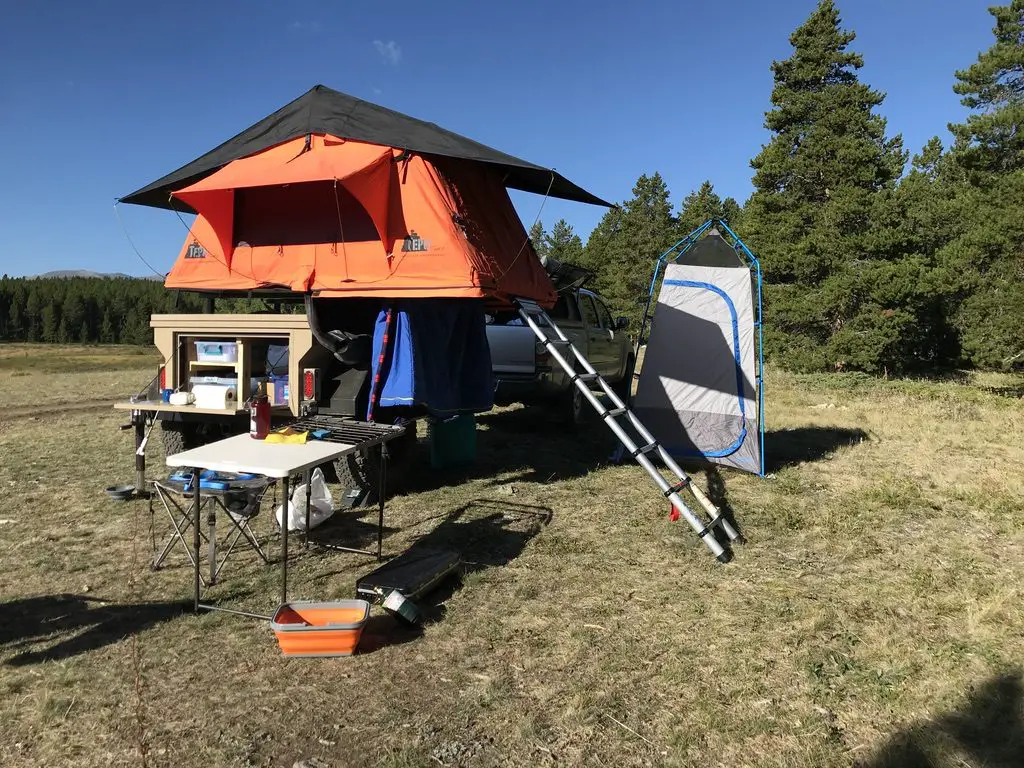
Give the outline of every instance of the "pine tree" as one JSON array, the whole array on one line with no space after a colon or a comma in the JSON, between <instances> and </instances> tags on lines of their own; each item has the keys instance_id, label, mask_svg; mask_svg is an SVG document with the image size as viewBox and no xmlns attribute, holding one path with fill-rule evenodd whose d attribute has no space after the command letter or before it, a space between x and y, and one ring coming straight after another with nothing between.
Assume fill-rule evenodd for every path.
<instances>
[{"instance_id":1,"label":"pine tree","mask_svg":"<svg viewBox=\"0 0 1024 768\"><path fill-rule=\"evenodd\" d=\"M547 250L547 235L544 228L543 222L538 219L531 227L529 231L529 238L538 257L543 258L548 255Z\"/></svg>"},{"instance_id":2,"label":"pine tree","mask_svg":"<svg viewBox=\"0 0 1024 768\"><path fill-rule=\"evenodd\" d=\"M961 177L955 210L962 224L958 236L939 251L937 258L947 300L949 321L958 333L965 362L983 368L1000 368L1024 365L1024 340L1020 334L1024 323L1024 189L1024 0L1015 0L1009 4L988 9L996 21L993 46L980 54L974 65L956 73L955 92L962 96L962 103L974 111L963 123L948 126L956 139L948 160Z\"/></svg>"},{"instance_id":3,"label":"pine tree","mask_svg":"<svg viewBox=\"0 0 1024 768\"><path fill-rule=\"evenodd\" d=\"M58 341L59 315L59 311L54 303L49 303L41 310L41 320L40 341L51 343Z\"/></svg>"},{"instance_id":4,"label":"pine tree","mask_svg":"<svg viewBox=\"0 0 1024 768\"><path fill-rule=\"evenodd\" d=\"M107 344L114 343L116 339L113 323L109 311L104 311L99 331L99 339L100 343Z\"/></svg>"},{"instance_id":5,"label":"pine tree","mask_svg":"<svg viewBox=\"0 0 1024 768\"><path fill-rule=\"evenodd\" d=\"M736 200L730 197L723 200L715 191L712 183L706 179L699 189L690 193L683 199L678 216L677 239L684 238L711 218L724 219L734 231L740 224L742 210Z\"/></svg>"},{"instance_id":6,"label":"pine tree","mask_svg":"<svg viewBox=\"0 0 1024 768\"><path fill-rule=\"evenodd\" d=\"M862 56L847 49L856 34L840 28L840 16L832 0L822 0L807 20L790 37L794 55L772 65L775 82L765 124L774 136L753 160L755 191L744 210L744 232L755 253L761 258L766 281L767 351L784 365L798 369L855 368L870 370L901 366L907 349L903 337L915 320L889 305L903 295L884 290L891 276L906 290L914 268L886 277L884 267L870 263L874 255L869 250L872 217L878 192L893 188L906 161L901 137L886 139L884 118L873 113L885 97L859 81L856 73L863 65Z\"/></svg>"},{"instance_id":7,"label":"pine tree","mask_svg":"<svg viewBox=\"0 0 1024 768\"><path fill-rule=\"evenodd\" d=\"M85 305L79 292L82 288L81 281L72 281L65 296L61 309L61 321L64 328L64 342L73 341L85 341L88 339L77 335L85 319Z\"/></svg>"},{"instance_id":8,"label":"pine tree","mask_svg":"<svg viewBox=\"0 0 1024 768\"><path fill-rule=\"evenodd\" d=\"M30 342L40 341L42 306L39 295L34 285L28 289L25 312L26 340Z\"/></svg>"},{"instance_id":9,"label":"pine tree","mask_svg":"<svg viewBox=\"0 0 1024 768\"><path fill-rule=\"evenodd\" d=\"M579 265L582 259L583 246L581 239L564 219L560 219L554 224L551 234L546 236L546 254L556 260Z\"/></svg>"},{"instance_id":10,"label":"pine tree","mask_svg":"<svg viewBox=\"0 0 1024 768\"><path fill-rule=\"evenodd\" d=\"M969 169L992 172L1008 172L1024 168L1024 0L1014 0L1009 5L992 7L988 11L997 21L993 31L996 41L988 50L979 54L977 62L965 70L958 71L954 91L962 97L962 104L975 111L964 123L949 126L957 141L956 151L962 164Z\"/></svg>"},{"instance_id":11,"label":"pine tree","mask_svg":"<svg viewBox=\"0 0 1024 768\"><path fill-rule=\"evenodd\" d=\"M15 295L11 303L9 311L8 340L16 341L24 338L23 334L24 330L23 326L24 322L22 311L22 306L20 300L21 296Z\"/></svg>"},{"instance_id":12,"label":"pine tree","mask_svg":"<svg viewBox=\"0 0 1024 768\"><path fill-rule=\"evenodd\" d=\"M637 327L642 313L641 301L646 297L653 269L658 257L675 242L675 229L668 189L661 175L656 173L651 176L641 175L633 189L633 197L622 204L621 209L611 209L591 234L585 250L583 263L598 274L594 284L607 300L615 315L624 315L631 319L633 327Z\"/></svg>"}]
</instances>

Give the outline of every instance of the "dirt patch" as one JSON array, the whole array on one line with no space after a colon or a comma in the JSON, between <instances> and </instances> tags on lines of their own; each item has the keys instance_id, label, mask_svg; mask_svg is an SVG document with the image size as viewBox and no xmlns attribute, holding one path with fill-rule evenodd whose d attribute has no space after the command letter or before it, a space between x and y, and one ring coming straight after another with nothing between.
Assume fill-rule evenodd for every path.
<instances>
[{"instance_id":1,"label":"dirt patch","mask_svg":"<svg viewBox=\"0 0 1024 768\"><path fill-rule=\"evenodd\" d=\"M39 418L68 413L76 413L109 409L113 410L112 400L102 399L59 404L43 404L36 406L20 406L0 408L0 421L5 420L32 418Z\"/></svg>"}]
</instances>

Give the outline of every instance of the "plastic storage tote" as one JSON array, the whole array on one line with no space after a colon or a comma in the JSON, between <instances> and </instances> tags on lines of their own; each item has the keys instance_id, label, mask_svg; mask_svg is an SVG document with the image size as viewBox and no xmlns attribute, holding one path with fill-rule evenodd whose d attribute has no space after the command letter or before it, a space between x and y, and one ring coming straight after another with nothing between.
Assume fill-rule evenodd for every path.
<instances>
[{"instance_id":1,"label":"plastic storage tote","mask_svg":"<svg viewBox=\"0 0 1024 768\"><path fill-rule=\"evenodd\" d=\"M319 657L348 656L354 652L369 616L370 605L367 601L357 599L326 602L313 602L303 601L284 604L276 612L271 621L271 625L284 656Z\"/></svg>"},{"instance_id":2,"label":"plastic storage tote","mask_svg":"<svg viewBox=\"0 0 1024 768\"><path fill-rule=\"evenodd\" d=\"M216 362L233 363L237 362L238 356L237 344L233 342L195 341L197 360L200 362Z\"/></svg>"},{"instance_id":3,"label":"plastic storage tote","mask_svg":"<svg viewBox=\"0 0 1024 768\"><path fill-rule=\"evenodd\" d=\"M476 459L476 429L475 416L471 414L462 414L445 421L432 421L427 428L430 445L431 466L436 469L461 466L474 463Z\"/></svg>"}]
</instances>

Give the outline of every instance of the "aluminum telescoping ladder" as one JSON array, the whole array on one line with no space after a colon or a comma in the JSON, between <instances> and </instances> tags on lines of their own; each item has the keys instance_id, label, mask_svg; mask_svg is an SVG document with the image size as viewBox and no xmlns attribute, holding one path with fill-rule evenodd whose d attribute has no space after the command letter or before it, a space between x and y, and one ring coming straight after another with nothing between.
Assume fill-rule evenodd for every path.
<instances>
[{"instance_id":1,"label":"aluminum telescoping ladder","mask_svg":"<svg viewBox=\"0 0 1024 768\"><path fill-rule=\"evenodd\" d=\"M518 298L513 301L520 315L537 337L551 356L571 378L572 383L577 387L633 459L644 469L673 507L690 525L720 562L729 562L731 555L713 535L714 528L719 527L733 543L742 539L721 512L672 458L565 334L536 302ZM711 521L706 524L684 503L678 493L688 488L709 516ZM567 344L583 374L563 356L538 320L552 330L563 345ZM678 481L671 485L649 458L656 453L664 464ZM644 444L638 447L618 419L627 419ZM609 410L593 391L591 385L598 385L614 406Z\"/></svg>"}]
</instances>

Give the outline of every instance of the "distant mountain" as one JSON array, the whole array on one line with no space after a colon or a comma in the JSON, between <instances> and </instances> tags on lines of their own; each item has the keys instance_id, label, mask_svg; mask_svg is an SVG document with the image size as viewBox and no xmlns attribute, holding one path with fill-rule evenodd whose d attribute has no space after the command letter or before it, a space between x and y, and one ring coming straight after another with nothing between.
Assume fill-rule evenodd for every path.
<instances>
[{"instance_id":1,"label":"distant mountain","mask_svg":"<svg viewBox=\"0 0 1024 768\"><path fill-rule=\"evenodd\" d=\"M37 275L32 277L39 278L93 278L114 279L118 278L129 279L162 280L164 278L154 275L138 277L119 272L115 273L102 273L86 270L56 270Z\"/></svg>"}]
</instances>

